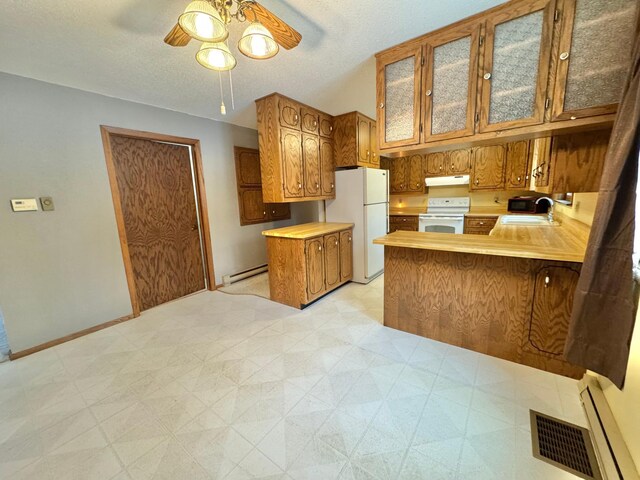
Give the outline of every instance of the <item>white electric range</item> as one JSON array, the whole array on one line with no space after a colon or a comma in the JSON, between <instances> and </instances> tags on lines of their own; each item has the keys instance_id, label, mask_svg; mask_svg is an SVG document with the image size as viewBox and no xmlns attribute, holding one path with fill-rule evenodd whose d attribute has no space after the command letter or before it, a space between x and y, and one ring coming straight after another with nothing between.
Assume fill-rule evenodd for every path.
<instances>
[{"instance_id":1,"label":"white electric range","mask_svg":"<svg viewBox=\"0 0 640 480\"><path fill-rule=\"evenodd\" d=\"M464 229L464 215L469 212L470 204L470 197L453 197L449 198L429 198L426 213L419 215L419 232L451 233L462 234Z\"/></svg>"}]
</instances>

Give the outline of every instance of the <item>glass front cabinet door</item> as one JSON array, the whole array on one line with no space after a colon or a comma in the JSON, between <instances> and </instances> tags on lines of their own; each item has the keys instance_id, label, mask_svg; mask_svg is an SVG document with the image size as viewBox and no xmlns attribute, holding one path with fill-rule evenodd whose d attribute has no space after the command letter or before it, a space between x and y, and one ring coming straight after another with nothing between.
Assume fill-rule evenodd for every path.
<instances>
[{"instance_id":1,"label":"glass front cabinet door","mask_svg":"<svg viewBox=\"0 0 640 480\"><path fill-rule=\"evenodd\" d=\"M558 8L562 21L557 68L557 76L553 104L553 120L567 120L596 115L615 113L631 61L631 50L633 46L634 27L637 16L638 0L558 0Z\"/></svg>"},{"instance_id":2,"label":"glass front cabinet door","mask_svg":"<svg viewBox=\"0 0 640 480\"><path fill-rule=\"evenodd\" d=\"M472 135L474 131L479 43L481 25L479 23L455 29L448 29L440 34L430 37L425 47L425 62L422 94L424 105L424 141L428 142Z\"/></svg>"},{"instance_id":3,"label":"glass front cabinet door","mask_svg":"<svg viewBox=\"0 0 640 480\"><path fill-rule=\"evenodd\" d=\"M420 139L420 110L421 106L420 97L421 80L422 46L410 44L401 46L377 58L377 101L379 141L379 148L387 148L417 144Z\"/></svg>"},{"instance_id":4,"label":"glass front cabinet door","mask_svg":"<svg viewBox=\"0 0 640 480\"><path fill-rule=\"evenodd\" d=\"M544 117L555 8L555 0L535 0L528 2L521 2L487 19L484 43L484 56L481 81L482 101L480 112L480 132L493 131L542 123Z\"/></svg>"}]
</instances>

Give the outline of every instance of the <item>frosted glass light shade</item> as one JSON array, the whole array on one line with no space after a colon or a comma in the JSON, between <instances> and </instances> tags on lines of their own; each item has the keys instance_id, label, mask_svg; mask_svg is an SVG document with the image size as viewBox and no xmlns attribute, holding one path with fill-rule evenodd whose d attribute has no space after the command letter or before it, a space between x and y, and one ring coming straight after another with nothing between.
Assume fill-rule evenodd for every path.
<instances>
[{"instance_id":1,"label":"frosted glass light shade","mask_svg":"<svg viewBox=\"0 0 640 480\"><path fill-rule=\"evenodd\" d=\"M237 62L235 58L231 53L227 45L221 42L216 43L203 43L196 55L196 60L203 66L212 70L221 71L225 71L233 69L236 65Z\"/></svg>"},{"instance_id":2,"label":"frosted glass light shade","mask_svg":"<svg viewBox=\"0 0 640 480\"><path fill-rule=\"evenodd\" d=\"M258 22L252 22L245 30L238 44L238 48L243 55L255 59L266 59L271 58L277 54L279 50L279 46L275 41L271 33L263 25Z\"/></svg>"},{"instance_id":3,"label":"frosted glass light shade","mask_svg":"<svg viewBox=\"0 0 640 480\"><path fill-rule=\"evenodd\" d=\"M218 12L208 1L200 0L196 0L188 4L183 14L179 17L178 22L180 26L187 34L196 39L205 42L220 42L225 40L228 36L228 31Z\"/></svg>"}]
</instances>

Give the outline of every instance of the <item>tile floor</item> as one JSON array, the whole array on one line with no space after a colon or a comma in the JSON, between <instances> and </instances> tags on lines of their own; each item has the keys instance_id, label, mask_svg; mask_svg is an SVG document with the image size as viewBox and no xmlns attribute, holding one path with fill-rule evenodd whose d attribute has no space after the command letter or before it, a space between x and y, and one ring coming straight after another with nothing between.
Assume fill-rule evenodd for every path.
<instances>
[{"instance_id":1,"label":"tile floor","mask_svg":"<svg viewBox=\"0 0 640 480\"><path fill-rule=\"evenodd\" d=\"M529 407L584 425L575 381L382 327L382 278L367 286L349 284L301 312L258 297L204 292L145 312L142 317L13 362L0 364L0 479L25 479L265 479L548 479L575 478L530 456Z\"/></svg>"}]
</instances>

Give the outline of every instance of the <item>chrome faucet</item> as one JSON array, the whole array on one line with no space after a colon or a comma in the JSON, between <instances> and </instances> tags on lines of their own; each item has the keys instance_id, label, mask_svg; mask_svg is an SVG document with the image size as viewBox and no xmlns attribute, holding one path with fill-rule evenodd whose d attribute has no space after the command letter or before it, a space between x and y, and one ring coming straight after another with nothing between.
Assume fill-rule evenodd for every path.
<instances>
[{"instance_id":1,"label":"chrome faucet","mask_svg":"<svg viewBox=\"0 0 640 480\"><path fill-rule=\"evenodd\" d=\"M549 203L549 207L548 212L547 214L549 223L553 223L554 219L553 215L554 205L555 204L554 200L549 197L544 196L537 199L535 202L536 206L541 200L547 200Z\"/></svg>"}]
</instances>

